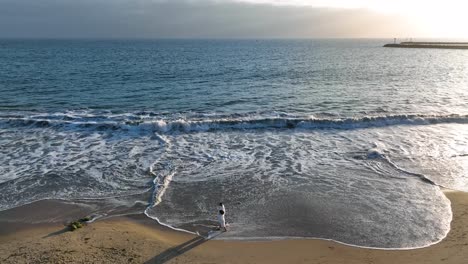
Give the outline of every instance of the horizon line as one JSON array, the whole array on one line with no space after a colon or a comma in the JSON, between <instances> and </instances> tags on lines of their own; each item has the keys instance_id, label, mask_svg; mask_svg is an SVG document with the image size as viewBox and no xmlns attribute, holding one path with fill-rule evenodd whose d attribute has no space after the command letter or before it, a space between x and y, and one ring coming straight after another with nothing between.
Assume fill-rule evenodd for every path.
<instances>
[{"instance_id":1,"label":"horizon line","mask_svg":"<svg viewBox=\"0 0 468 264\"><path fill-rule=\"evenodd\" d=\"M410 39L414 40L419 39L468 39L467 37L260 37L258 38L250 37L185 37L0 37L0 40L388 40L395 40L393 39L409 41Z\"/></svg>"}]
</instances>

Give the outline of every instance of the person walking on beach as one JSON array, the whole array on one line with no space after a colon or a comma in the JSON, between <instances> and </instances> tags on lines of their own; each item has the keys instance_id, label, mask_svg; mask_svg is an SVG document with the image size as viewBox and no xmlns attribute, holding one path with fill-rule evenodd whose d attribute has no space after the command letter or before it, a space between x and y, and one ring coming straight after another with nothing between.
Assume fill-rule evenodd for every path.
<instances>
[{"instance_id":1,"label":"person walking on beach","mask_svg":"<svg viewBox=\"0 0 468 264\"><path fill-rule=\"evenodd\" d=\"M218 206L218 221L220 226L220 230L227 231L226 224L225 216L226 212L226 210L224 205L221 201Z\"/></svg>"},{"instance_id":2,"label":"person walking on beach","mask_svg":"<svg viewBox=\"0 0 468 264\"><path fill-rule=\"evenodd\" d=\"M225 217L225 212L223 210L219 210L218 215L218 221L220 226L220 230L224 231L225 232L227 231Z\"/></svg>"}]
</instances>

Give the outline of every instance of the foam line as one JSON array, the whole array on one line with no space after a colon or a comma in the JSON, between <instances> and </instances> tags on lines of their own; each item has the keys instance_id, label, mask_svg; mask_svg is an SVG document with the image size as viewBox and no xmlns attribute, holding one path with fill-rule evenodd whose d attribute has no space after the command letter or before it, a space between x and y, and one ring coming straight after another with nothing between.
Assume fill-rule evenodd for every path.
<instances>
[{"instance_id":1,"label":"foam line","mask_svg":"<svg viewBox=\"0 0 468 264\"><path fill-rule=\"evenodd\" d=\"M68 116L59 118L55 116L10 116L0 116L0 126L6 127L10 126L43 127L63 128L67 129L110 130L114 131L118 130L155 133L192 132L226 130L280 129L352 129L406 125L423 125L452 123L461 124L468 124L468 115L403 115L369 116L350 118L325 118L288 116L276 117L267 117L260 115L250 115L244 116L234 115L218 117L214 116L208 116L192 118L186 117L169 118L160 116L153 116L142 118L128 114L124 116L99 116L91 117L76 116L72 117Z\"/></svg>"}]
</instances>

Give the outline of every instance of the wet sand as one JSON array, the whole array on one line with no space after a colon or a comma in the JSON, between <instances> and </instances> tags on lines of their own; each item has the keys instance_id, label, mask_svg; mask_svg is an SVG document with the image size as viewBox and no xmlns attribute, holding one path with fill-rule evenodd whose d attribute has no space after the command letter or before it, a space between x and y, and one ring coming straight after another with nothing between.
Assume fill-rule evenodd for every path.
<instances>
[{"instance_id":1,"label":"wet sand","mask_svg":"<svg viewBox=\"0 0 468 264\"><path fill-rule=\"evenodd\" d=\"M227 241L209 241L185 233L177 232L161 226L141 215L113 218L92 223L74 232L67 231L62 224L42 224L30 225L7 223L8 219L25 210L18 210L8 215L0 213L0 263L385 263L451 263L458 264L465 263L468 258L468 193L454 192L446 192L447 197L451 200L454 214L451 230L446 239L435 245L426 248L410 250L378 250L358 248L322 240L289 240L265 242ZM27 209L30 213L38 205L30 205ZM44 214L44 207L53 205L49 203L39 207ZM35 210L36 215L42 213Z\"/></svg>"}]
</instances>

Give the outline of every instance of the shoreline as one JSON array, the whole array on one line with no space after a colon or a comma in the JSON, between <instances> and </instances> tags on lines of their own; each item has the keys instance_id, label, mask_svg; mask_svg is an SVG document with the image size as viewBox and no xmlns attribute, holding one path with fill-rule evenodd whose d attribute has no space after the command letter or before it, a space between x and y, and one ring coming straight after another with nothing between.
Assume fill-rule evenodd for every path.
<instances>
[{"instance_id":1,"label":"shoreline","mask_svg":"<svg viewBox=\"0 0 468 264\"><path fill-rule=\"evenodd\" d=\"M231 240L205 240L187 233L179 232L163 226L143 214L115 217L96 221L75 232L66 231L61 223L40 224L15 224L5 222L2 212L0 215L0 249L1 263L23 263L34 262L41 263L54 262L58 263L71 261L75 263L93 262L102 263L163 263L177 258L177 263L306 263L314 262L333 263L461 263L468 258L468 197L468 193L444 190L444 194L450 199L452 205L453 219L450 232L441 242L430 246L416 249L375 249L352 246L324 239L288 239L261 241Z\"/></svg>"}]
</instances>

